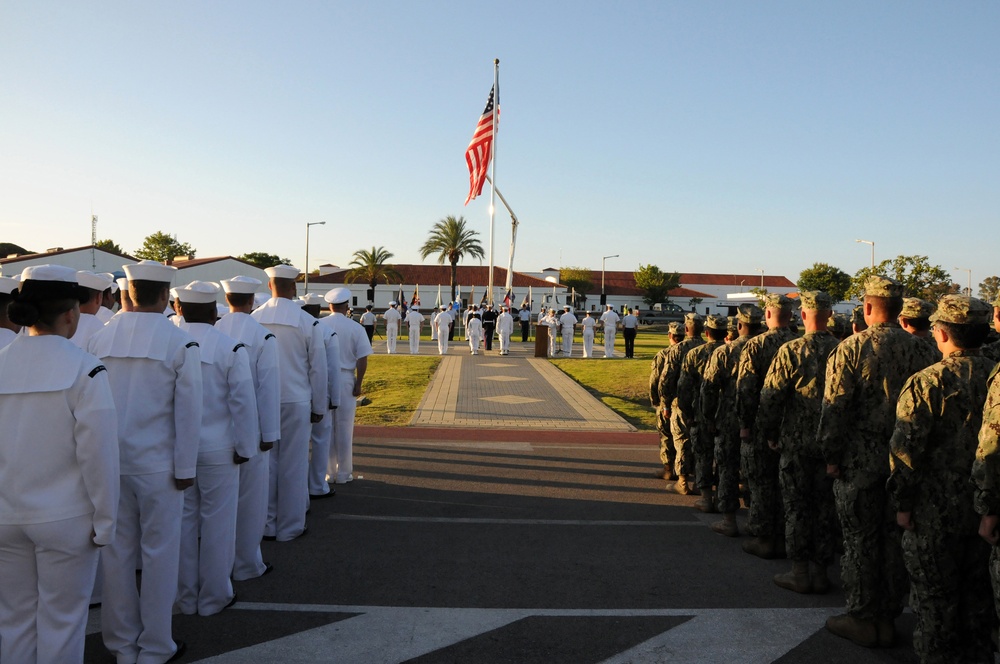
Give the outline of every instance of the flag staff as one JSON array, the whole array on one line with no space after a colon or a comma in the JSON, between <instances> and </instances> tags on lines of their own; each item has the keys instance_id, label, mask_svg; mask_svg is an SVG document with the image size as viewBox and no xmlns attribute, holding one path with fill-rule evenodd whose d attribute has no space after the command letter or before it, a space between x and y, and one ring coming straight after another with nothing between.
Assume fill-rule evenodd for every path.
<instances>
[{"instance_id":1,"label":"flag staff","mask_svg":"<svg viewBox=\"0 0 1000 664\"><path fill-rule=\"evenodd\" d=\"M490 220L489 267L488 303L492 306L493 302L494 276L494 256L493 251L494 235L495 198L496 188L494 184L497 140L498 129L499 91L498 80L499 58L494 60L494 87L495 95L493 107L493 141L490 167L491 171Z\"/></svg>"}]
</instances>

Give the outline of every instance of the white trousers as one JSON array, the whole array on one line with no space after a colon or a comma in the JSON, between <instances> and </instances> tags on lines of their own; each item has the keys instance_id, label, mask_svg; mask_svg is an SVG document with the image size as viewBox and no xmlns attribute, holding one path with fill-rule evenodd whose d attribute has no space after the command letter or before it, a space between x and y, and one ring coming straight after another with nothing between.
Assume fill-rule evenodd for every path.
<instances>
[{"instance_id":1,"label":"white trousers","mask_svg":"<svg viewBox=\"0 0 1000 664\"><path fill-rule=\"evenodd\" d=\"M234 580L241 581L256 578L262 575L265 569L260 550L260 543L264 533L268 503L268 470L270 452L259 452L239 467L239 484L236 526L235 557L232 576Z\"/></svg>"},{"instance_id":2,"label":"white trousers","mask_svg":"<svg viewBox=\"0 0 1000 664\"><path fill-rule=\"evenodd\" d=\"M583 335L583 358L591 358L593 353L594 332L592 328L584 328Z\"/></svg>"},{"instance_id":3,"label":"white trousers","mask_svg":"<svg viewBox=\"0 0 1000 664\"><path fill-rule=\"evenodd\" d=\"M419 354L420 336L420 331L419 327L411 327L409 331L409 350L410 354Z\"/></svg>"},{"instance_id":4,"label":"white trousers","mask_svg":"<svg viewBox=\"0 0 1000 664\"><path fill-rule=\"evenodd\" d=\"M0 662L83 662L89 602L96 572L99 549L91 541L93 515L86 515L47 523L20 525L0 525Z\"/></svg>"},{"instance_id":5,"label":"white trousers","mask_svg":"<svg viewBox=\"0 0 1000 664\"><path fill-rule=\"evenodd\" d=\"M447 330L445 330L440 334L439 334L437 339L439 354L442 355L447 354L448 348L448 341Z\"/></svg>"},{"instance_id":6,"label":"white trousers","mask_svg":"<svg viewBox=\"0 0 1000 664\"><path fill-rule=\"evenodd\" d=\"M102 629L105 646L115 655L119 663L160 664L173 656L177 648L172 638L172 610L177 590L182 508L184 492L177 490L172 471L148 474L121 476L121 489L116 534L113 542L102 550L102 563L104 576L102 615ZM137 588L135 572L141 562L141 595Z\"/></svg>"},{"instance_id":7,"label":"white trousers","mask_svg":"<svg viewBox=\"0 0 1000 664\"><path fill-rule=\"evenodd\" d=\"M549 326L548 349L548 356L552 357L556 354L557 342L557 328Z\"/></svg>"},{"instance_id":8,"label":"white trousers","mask_svg":"<svg viewBox=\"0 0 1000 664\"><path fill-rule=\"evenodd\" d=\"M310 402L281 403L281 439L275 443L270 453L268 510L265 535L275 536L278 541L289 541L299 536L305 528L305 513L308 506L308 446L311 429L310 416Z\"/></svg>"},{"instance_id":9,"label":"white trousers","mask_svg":"<svg viewBox=\"0 0 1000 664\"><path fill-rule=\"evenodd\" d=\"M181 549L176 607L184 614L208 616L221 612L233 597L234 593L230 579L234 562L238 495L239 469L235 463L216 465L198 465L195 485L185 491L181 533Z\"/></svg>"},{"instance_id":10,"label":"white trousers","mask_svg":"<svg viewBox=\"0 0 1000 664\"><path fill-rule=\"evenodd\" d=\"M353 394L354 384L354 370L342 372L340 405L334 412L334 417L328 467L327 471L330 479L339 483L347 482L353 471L353 443L354 423L356 407L356 398ZM448 338L443 334L446 345Z\"/></svg>"},{"instance_id":11,"label":"white trousers","mask_svg":"<svg viewBox=\"0 0 1000 664\"><path fill-rule=\"evenodd\" d=\"M604 337L604 354L605 358L611 358L614 354L615 330L613 329L609 331L608 328L605 328Z\"/></svg>"},{"instance_id":12,"label":"white trousers","mask_svg":"<svg viewBox=\"0 0 1000 664\"><path fill-rule=\"evenodd\" d=\"M566 357L570 357L572 354L572 349L574 337L574 332L573 328L563 328L562 333L562 347L563 353Z\"/></svg>"},{"instance_id":13,"label":"white trousers","mask_svg":"<svg viewBox=\"0 0 1000 664\"><path fill-rule=\"evenodd\" d=\"M500 349L501 353L505 354L509 351L510 343L511 332L507 331L501 331L499 334Z\"/></svg>"},{"instance_id":14,"label":"white trousers","mask_svg":"<svg viewBox=\"0 0 1000 664\"><path fill-rule=\"evenodd\" d=\"M470 348L473 354L478 354L478 348L482 339L480 333L473 333L468 336L468 340Z\"/></svg>"},{"instance_id":15,"label":"white trousers","mask_svg":"<svg viewBox=\"0 0 1000 664\"><path fill-rule=\"evenodd\" d=\"M386 335L387 353L392 354L396 352L396 348L398 333L398 325L386 325Z\"/></svg>"},{"instance_id":16,"label":"white trousers","mask_svg":"<svg viewBox=\"0 0 1000 664\"><path fill-rule=\"evenodd\" d=\"M327 479L327 468L330 454L331 436L334 415L337 410L328 410L321 421L312 425L311 430L308 482L308 494L318 496L328 494L330 489Z\"/></svg>"}]
</instances>

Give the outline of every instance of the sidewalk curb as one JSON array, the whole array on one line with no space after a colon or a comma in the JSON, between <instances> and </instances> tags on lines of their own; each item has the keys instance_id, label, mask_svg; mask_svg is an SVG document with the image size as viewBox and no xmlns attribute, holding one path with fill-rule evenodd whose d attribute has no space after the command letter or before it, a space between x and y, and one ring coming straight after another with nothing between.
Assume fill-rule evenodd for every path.
<instances>
[{"instance_id":1,"label":"sidewalk curb","mask_svg":"<svg viewBox=\"0 0 1000 664\"><path fill-rule=\"evenodd\" d=\"M590 444L601 445L649 445L654 447L659 445L659 436L657 432L635 432L580 430L541 430L528 428L514 429L452 427L389 427L356 425L354 432L355 439L437 440L445 441L506 442Z\"/></svg>"}]
</instances>

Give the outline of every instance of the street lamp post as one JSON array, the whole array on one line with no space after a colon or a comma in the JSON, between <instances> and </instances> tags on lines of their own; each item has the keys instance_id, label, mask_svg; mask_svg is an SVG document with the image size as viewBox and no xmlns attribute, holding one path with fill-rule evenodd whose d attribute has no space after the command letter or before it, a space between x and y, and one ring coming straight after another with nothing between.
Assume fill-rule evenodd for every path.
<instances>
[{"instance_id":1,"label":"street lamp post","mask_svg":"<svg viewBox=\"0 0 1000 664\"><path fill-rule=\"evenodd\" d=\"M755 269L760 273L761 277L760 288L763 289L764 287L764 269L759 268Z\"/></svg>"},{"instance_id":2,"label":"street lamp post","mask_svg":"<svg viewBox=\"0 0 1000 664\"><path fill-rule=\"evenodd\" d=\"M307 223L306 251L305 260L304 294L304 295L308 295L309 264L309 242L311 226L318 225L325 225L325 220L320 222L311 222Z\"/></svg>"},{"instance_id":3,"label":"street lamp post","mask_svg":"<svg viewBox=\"0 0 1000 664\"><path fill-rule=\"evenodd\" d=\"M606 304L605 287L605 271L606 259L611 258L619 257L619 255L610 255L602 257L602 277L601 288L602 304Z\"/></svg>"},{"instance_id":4,"label":"street lamp post","mask_svg":"<svg viewBox=\"0 0 1000 664\"><path fill-rule=\"evenodd\" d=\"M856 243L862 243L867 244L871 246L871 267L874 271L875 263L875 242L870 240L856 239Z\"/></svg>"},{"instance_id":5,"label":"street lamp post","mask_svg":"<svg viewBox=\"0 0 1000 664\"><path fill-rule=\"evenodd\" d=\"M957 271L963 271L967 272L968 280L967 285L968 283L967 293L970 298L972 295L972 290L971 286L972 280L971 272L972 272L970 268L963 268L955 267L954 270Z\"/></svg>"}]
</instances>

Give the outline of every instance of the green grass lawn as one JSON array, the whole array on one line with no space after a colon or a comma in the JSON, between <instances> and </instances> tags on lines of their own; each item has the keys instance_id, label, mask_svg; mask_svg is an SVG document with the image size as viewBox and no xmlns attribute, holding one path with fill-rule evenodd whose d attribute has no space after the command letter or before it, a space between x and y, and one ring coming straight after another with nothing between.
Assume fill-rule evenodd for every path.
<instances>
[{"instance_id":1,"label":"green grass lawn","mask_svg":"<svg viewBox=\"0 0 1000 664\"><path fill-rule=\"evenodd\" d=\"M422 356L374 354L368 357L368 369L364 378L363 393L371 402L357 409L355 423L361 425L390 426L405 426L409 422L441 360L440 356ZM401 343L406 344L405 337Z\"/></svg>"}]
</instances>

